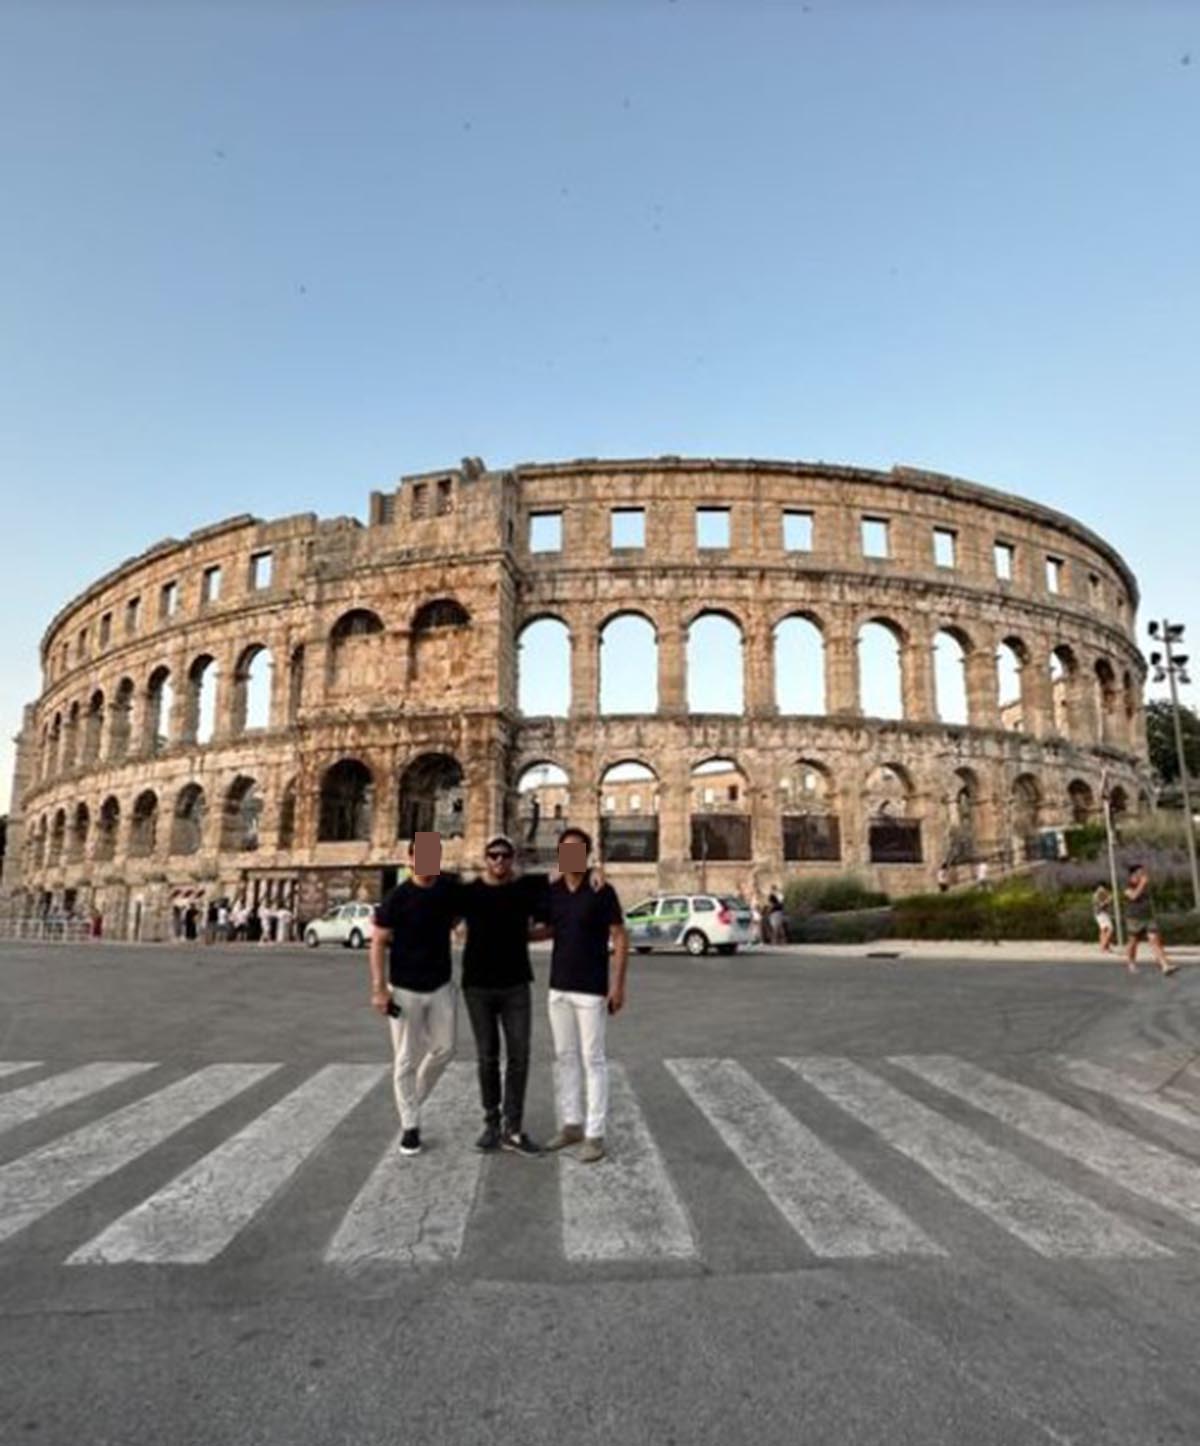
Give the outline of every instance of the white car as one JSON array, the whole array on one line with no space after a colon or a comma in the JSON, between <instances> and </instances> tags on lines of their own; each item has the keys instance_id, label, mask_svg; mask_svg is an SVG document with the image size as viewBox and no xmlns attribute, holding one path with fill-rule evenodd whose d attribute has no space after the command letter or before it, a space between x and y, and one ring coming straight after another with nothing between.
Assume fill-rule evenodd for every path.
<instances>
[{"instance_id":1,"label":"white car","mask_svg":"<svg viewBox=\"0 0 1200 1446\"><path fill-rule=\"evenodd\" d=\"M357 949L364 947L372 934L374 906L366 903L347 903L332 908L323 916L308 923L304 933L304 943L312 949L323 943L339 943L346 947Z\"/></svg>"},{"instance_id":2,"label":"white car","mask_svg":"<svg viewBox=\"0 0 1200 1446\"><path fill-rule=\"evenodd\" d=\"M691 956L702 956L712 948L722 954L734 954L739 946L753 942L751 909L748 902L738 896L662 894L644 901L626 911L626 925L631 946L639 953L647 953L657 948L684 948Z\"/></svg>"}]
</instances>

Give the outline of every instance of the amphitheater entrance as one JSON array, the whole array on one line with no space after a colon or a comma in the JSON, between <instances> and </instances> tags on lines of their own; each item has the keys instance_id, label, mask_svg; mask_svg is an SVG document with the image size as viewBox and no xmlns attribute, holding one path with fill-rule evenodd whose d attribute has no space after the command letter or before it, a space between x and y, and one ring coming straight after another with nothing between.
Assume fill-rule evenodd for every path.
<instances>
[{"instance_id":1,"label":"amphitheater entrance","mask_svg":"<svg viewBox=\"0 0 1200 1446\"><path fill-rule=\"evenodd\" d=\"M914 790L907 772L898 764L886 764L874 768L868 777L866 789L869 858L871 863L921 863L923 858L920 820L914 816Z\"/></svg>"},{"instance_id":2,"label":"amphitheater entrance","mask_svg":"<svg viewBox=\"0 0 1200 1446\"><path fill-rule=\"evenodd\" d=\"M659 860L658 777L650 767L638 761L627 761L609 766L600 780L600 827L601 855L606 863L651 863Z\"/></svg>"},{"instance_id":3,"label":"amphitheater entrance","mask_svg":"<svg viewBox=\"0 0 1200 1446\"><path fill-rule=\"evenodd\" d=\"M841 856L840 820L837 813L832 782L827 769L812 760L800 759L787 769L780 780L780 793L783 857L785 862L819 862L838 861Z\"/></svg>"},{"instance_id":4,"label":"amphitheater entrance","mask_svg":"<svg viewBox=\"0 0 1200 1446\"><path fill-rule=\"evenodd\" d=\"M732 759L714 758L696 765L691 772L691 859L702 863L722 861L749 860L753 857L749 792L745 776Z\"/></svg>"},{"instance_id":5,"label":"amphitheater entrance","mask_svg":"<svg viewBox=\"0 0 1200 1446\"><path fill-rule=\"evenodd\" d=\"M560 766L546 760L529 765L521 771L516 784L516 814L514 839L525 863L541 865L556 865L559 834L567 827L570 798L568 775Z\"/></svg>"},{"instance_id":6,"label":"amphitheater entrance","mask_svg":"<svg viewBox=\"0 0 1200 1446\"><path fill-rule=\"evenodd\" d=\"M427 753L418 757L407 766L400 776L397 838L410 840L419 832L436 831L443 840L463 836L465 824L465 791L463 770L456 758L446 753Z\"/></svg>"}]
</instances>

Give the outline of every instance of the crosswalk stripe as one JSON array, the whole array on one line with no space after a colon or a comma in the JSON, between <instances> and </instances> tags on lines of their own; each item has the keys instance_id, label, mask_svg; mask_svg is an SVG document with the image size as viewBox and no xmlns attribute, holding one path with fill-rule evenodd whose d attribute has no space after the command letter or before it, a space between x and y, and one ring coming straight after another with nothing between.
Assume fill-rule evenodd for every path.
<instances>
[{"instance_id":1,"label":"crosswalk stripe","mask_svg":"<svg viewBox=\"0 0 1200 1446\"><path fill-rule=\"evenodd\" d=\"M785 1218L816 1254L823 1257L855 1257L904 1254L942 1255L946 1254L897 1208L874 1189L733 1060L679 1059L664 1063Z\"/></svg>"},{"instance_id":2,"label":"crosswalk stripe","mask_svg":"<svg viewBox=\"0 0 1200 1446\"><path fill-rule=\"evenodd\" d=\"M1200 1113L1195 1109L1169 1098L1135 1089L1128 1080L1118 1072L1086 1060L1060 1057L1058 1062L1067 1078L1083 1087L1195 1131L1200 1131Z\"/></svg>"},{"instance_id":3,"label":"crosswalk stripe","mask_svg":"<svg viewBox=\"0 0 1200 1446\"><path fill-rule=\"evenodd\" d=\"M164 1264L203 1264L219 1254L384 1075L383 1066L332 1064L325 1067L212 1152L70 1255L67 1264L134 1262Z\"/></svg>"},{"instance_id":4,"label":"crosswalk stripe","mask_svg":"<svg viewBox=\"0 0 1200 1446\"><path fill-rule=\"evenodd\" d=\"M277 1064L213 1064L145 1098L0 1167L0 1239L7 1238L167 1139L172 1134L223 1104L279 1068Z\"/></svg>"},{"instance_id":5,"label":"crosswalk stripe","mask_svg":"<svg viewBox=\"0 0 1200 1446\"><path fill-rule=\"evenodd\" d=\"M1200 1225L1200 1167L1119 1128L1097 1121L1084 1112L1029 1087L1007 1080L951 1056L896 1056L893 1062L1011 1127L1108 1178L1127 1190Z\"/></svg>"},{"instance_id":6,"label":"crosswalk stripe","mask_svg":"<svg viewBox=\"0 0 1200 1446\"><path fill-rule=\"evenodd\" d=\"M126 1062L98 1062L79 1067L56 1076L16 1089L0 1097L0 1134L8 1130L153 1068L154 1064Z\"/></svg>"},{"instance_id":7,"label":"crosswalk stripe","mask_svg":"<svg viewBox=\"0 0 1200 1446\"><path fill-rule=\"evenodd\" d=\"M1044 1256L1101 1258L1158 1256L1171 1254L1108 1212L1053 1181L1008 1152L988 1144L968 1130L892 1087L889 1083L844 1058L781 1059L783 1063L965 1201Z\"/></svg>"},{"instance_id":8,"label":"crosswalk stripe","mask_svg":"<svg viewBox=\"0 0 1200 1446\"><path fill-rule=\"evenodd\" d=\"M381 1262L416 1264L453 1260L459 1256L484 1157L467 1143L479 1124L477 1072L473 1063L452 1063L422 1108L421 1129L423 1152L415 1158L402 1157L397 1150L398 1133L388 1144L373 1171L351 1205L325 1252L325 1260L344 1267Z\"/></svg>"},{"instance_id":9,"label":"crosswalk stripe","mask_svg":"<svg viewBox=\"0 0 1200 1446\"><path fill-rule=\"evenodd\" d=\"M609 1157L597 1166L587 1167L570 1158L560 1158L560 1183L563 1247L566 1258L573 1261L616 1261L655 1258L692 1258L698 1251L690 1224L622 1065L609 1062Z\"/></svg>"},{"instance_id":10,"label":"crosswalk stripe","mask_svg":"<svg viewBox=\"0 0 1200 1446\"><path fill-rule=\"evenodd\" d=\"M4 1077L40 1066L41 1061L0 1061L0 1077Z\"/></svg>"}]
</instances>

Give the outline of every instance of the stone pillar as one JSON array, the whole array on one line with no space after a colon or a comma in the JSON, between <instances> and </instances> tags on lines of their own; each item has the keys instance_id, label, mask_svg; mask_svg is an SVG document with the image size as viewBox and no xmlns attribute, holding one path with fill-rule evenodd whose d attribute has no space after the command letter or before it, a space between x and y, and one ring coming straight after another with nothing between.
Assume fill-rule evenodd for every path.
<instances>
[{"instance_id":1,"label":"stone pillar","mask_svg":"<svg viewBox=\"0 0 1200 1446\"><path fill-rule=\"evenodd\" d=\"M684 714L686 710L686 633L677 616L673 614L658 629L658 710L660 714Z\"/></svg>"},{"instance_id":2,"label":"stone pillar","mask_svg":"<svg viewBox=\"0 0 1200 1446\"><path fill-rule=\"evenodd\" d=\"M827 715L835 716L861 716L858 669L858 639L851 623L839 622L830 626L825 638L826 700Z\"/></svg>"},{"instance_id":3,"label":"stone pillar","mask_svg":"<svg viewBox=\"0 0 1200 1446\"><path fill-rule=\"evenodd\" d=\"M906 627L906 637L901 646L900 664L901 668L903 715L907 721L936 721L937 713L934 692L932 641L928 624L924 618L909 620Z\"/></svg>"},{"instance_id":4,"label":"stone pillar","mask_svg":"<svg viewBox=\"0 0 1200 1446\"><path fill-rule=\"evenodd\" d=\"M268 728L274 730L287 726L289 721L290 668L291 644L285 633L272 638L268 644L271 660L271 677Z\"/></svg>"},{"instance_id":5,"label":"stone pillar","mask_svg":"<svg viewBox=\"0 0 1200 1446\"><path fill-rule=\"evenodd\" d=\"M1041 737L1052 730L1053 712L1050 676L1046 654L1038 647L1031 647L1027 658L1021 662L1020 673L1023 731L1032 736Z\"/></svg>"},{"instance_id":6,"label":"stone pillar","mask_svg":"<svg viewBox=\"0 0 1200 1446\"><path fill-rule=\"evenodd\" d=\"M235 704L237 692L236 665L238 655L236 648L226 648L222 654L214 654L214 665L217 669L216 690L213 724L213 741L228 739L235 735Z\"/></svg>"},{"instance_id":7,"label":"stone pillar","mask_svg":"<svg viewBox=\"0 0 1200 1446\"><path fill-rule=\"evenodd\" d=\"M751 844L752 869L765 869L779 877L784 867L781 812L779 790L772 776L772 770L766 766L756 766L755 772L760 781L750 788Z\"/></svg>"},{"instance_id":8,"label":"stone pillar","mask_svg":"<svg viewBox=\"0 0 1200 1446\"><path fill-rule=\"evenodd\" d=\"M301 707L306 711L319 710L324 704L327 694L331 661L331 645L326 634L311 636L305 643L305 664L301 703Z\"/></svg>"},{"instance_id":9,"label":"stone pillar","mask_svg":"<svg viewBox=\"0 0 1200 1446\"><path fill-rule=\"evenodd\" d=\"M660 884L670 887L663 869L663 863L669 863L675 873L687 871L691 848L690 813L690 774L683 759L671 761L659 776L659 870Z\"/></svg>"},{"instance_id":10,"label":"stone pillar","mask_svg":"<svg viewBox=\"0 0 1200 1446\"><path fill-rule=\"evenodd\" d=\"M570 714L572 718L595 717L599 710L599 640L593 613L589 608L575 618L572 626Z\"/></svg>"},{"instance_id":11,"label":"stone pillar","mask_svg":"<svg viewBox=\"0 0 1200 1446\"><path fill-rule=\"evenodd\" d=\"M773 636L762 616L755 616L747 626L744 643L744 710L747 714L772 717L778 714L774 683Z\"/></svg>"},{"instance_id":12,"label":"stone pillar","mask_svg":"<svg viewBox=\"0 0 1200 1446\"><path fill-rule=\"evenodd\" d=\"M593 857L599 848L600 790L596 772L596 760L594 751L587 747L577 747L572 752L568 775L568 787L570 822L584 829L593 839ZM595 629L590 630L595 638Z\"/></svg>"},{"instance_id":13,"label":"stone pillar","mask_svg":"<svg viewBox=\"0 0 1200 1446\"><path fill-rule=\"evenodd\" d=\"M995 639L993 634L976 633L971 650L966 659L966 680L968 719L971 726L995 729L1001 727Z\"/></svg>"}]
</instances>

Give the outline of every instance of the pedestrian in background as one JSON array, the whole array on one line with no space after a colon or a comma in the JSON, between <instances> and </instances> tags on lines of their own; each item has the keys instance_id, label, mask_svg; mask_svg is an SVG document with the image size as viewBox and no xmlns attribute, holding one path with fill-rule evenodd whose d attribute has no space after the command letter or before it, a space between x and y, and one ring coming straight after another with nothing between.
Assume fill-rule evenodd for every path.
<instances>
[{"instance_id":1,"label":"pedestrian in background","mask_svg":"<svg viewBox=\"0 0 1200 1446\"><path fill-rule=\"evenodd\" d=\"M1111 953L1114 930L1112 910L1113 895L1105 885L1101 884L1094 891L1092 898L1093 916L1099 932L1099 949L1105 953Z\"/></svg>"},{"instance_id":2,"label":"pedestrian in background","mask_svg":"<svg viewBox=\"0 0 1200 1446\"><path fill-rule=\"evenodd\" d=\"M1133 864L1129 871L1129 881L1124 891L1126 901L1125 914L1129 938L1126 957L1128 972L1137 973L1137 946L1142 939L1148 939L1152 953L1163 975L1168 976L1177 972L1178 965L1171 965L1164 951L1160 928L1156 918L1147 870L1140 864Z\"/></svg>"}]
</instances>

